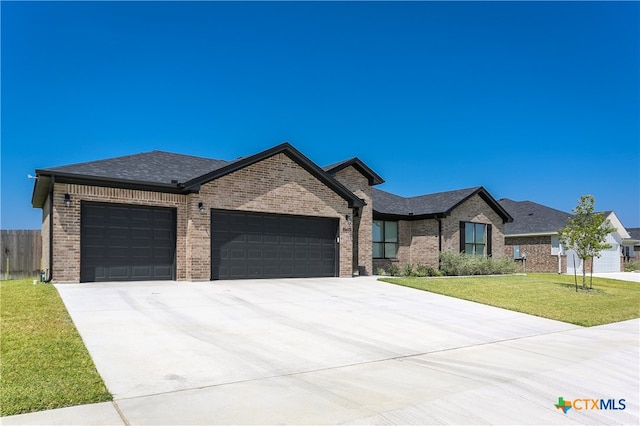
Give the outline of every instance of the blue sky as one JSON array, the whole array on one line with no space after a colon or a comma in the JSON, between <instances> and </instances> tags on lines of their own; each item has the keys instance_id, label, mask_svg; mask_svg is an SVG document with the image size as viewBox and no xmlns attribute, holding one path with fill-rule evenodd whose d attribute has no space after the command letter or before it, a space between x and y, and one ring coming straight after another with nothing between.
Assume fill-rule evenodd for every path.
<instances>
[{"instance_id":1,"label":"blue sky","mask_svg":"<svg viewBox=\"0 0 640 426\"><path fill-rule=\"evenodd\" d=\"M640 227L640 31L640 2L351 2L2 2L1 225L2 229L39 229L41 213L30 205L33 181L26 177L36 169L149 151L154 149L228 160L255 153L287 140L320 166L357 156L387 181L379 189L408 196L484 185L496 199L529 200L569 212L582 194L594 194L598 210L615 210L626 227Z\"/></svg>"}]
</instances>

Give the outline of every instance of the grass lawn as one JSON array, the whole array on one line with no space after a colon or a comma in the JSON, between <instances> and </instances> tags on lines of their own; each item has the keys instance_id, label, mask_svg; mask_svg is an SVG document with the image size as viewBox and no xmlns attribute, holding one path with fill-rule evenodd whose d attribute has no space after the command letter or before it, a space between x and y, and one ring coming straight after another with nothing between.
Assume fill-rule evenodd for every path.
<instances>
[{"instance_id":1,"label":"grass lawn","mask_svg":"<svg viewBox=\"0 0 640 426\"><path fill-rule=\"evenodd\" d=\"M640 317L640 283L593 277L593 290L587 292L581 289L581 277L577 277L579 289L576 293L573 276L564 276L553 274L530 274L525 276L513 275L506 276L476 277L406 278L382 278L383 281L498 307L583 326L593 326L616 322Z\"/></svg>"},{"instance_id":2,"label":"grass lawn","mask_svg":"<svg viewBox=\"0 0 640 426\"><path fill-rule=\"evenodd\" d=\"M0 281L0 415L4 416L89 403L108 401L112 399L94 365L55 287L49 284L32 285L32 279Z\"/></svg>"}]
</instances>

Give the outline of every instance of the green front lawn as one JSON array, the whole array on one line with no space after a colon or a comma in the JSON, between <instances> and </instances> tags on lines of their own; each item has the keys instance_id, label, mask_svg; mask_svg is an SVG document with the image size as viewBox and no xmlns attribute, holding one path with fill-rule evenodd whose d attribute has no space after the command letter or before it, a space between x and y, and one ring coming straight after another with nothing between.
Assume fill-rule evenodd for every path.
<instances>
[{"instance_id":1,"label":"green front lawn","mask_svg":"<svg viewBox=\"0 0 640 426\"><path fill-rule=\"evenodd\" d=\"M0 327L0 415L4 416L89 403L110 401L111 397L95 367L55 287L49 284L32 285L32 279L0 281Z\"/></svg>"},{"instance_id":2,"label":"green front lawn","mask_svg":"<svg viewBox=\"0 0 640 426\"><path fill-rule=\"evenodd\" d=\"M598 278L593 277L593 291L583 291L578 276L579 290L575 292L574 277L551 274L530 274L525 276L518 275L481 277L406 278L381 278L382 281L472 301L547 318L584 326L592 326L616 322L640 317L640 283Z\"/></svg>"}]
</instances>

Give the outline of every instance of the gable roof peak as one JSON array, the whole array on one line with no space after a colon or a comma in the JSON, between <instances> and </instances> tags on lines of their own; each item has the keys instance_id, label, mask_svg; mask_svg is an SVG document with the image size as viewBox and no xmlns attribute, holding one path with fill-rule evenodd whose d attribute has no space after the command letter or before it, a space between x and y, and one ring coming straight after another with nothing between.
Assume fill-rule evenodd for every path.
<instances>
[{"instance_id":1,"label":"gable roof peak","mask_svg":"<svg viewBox=\"0 0 640 426\"><path fill-rule=\"evenodd\" d=\"M372 186L384 183L384 179L375 172L361 160L357 157L352 157L352 158L335 163L329 165L322 168L322 169L333 176L338 172L350 166L352 166L368 180L370 186Z\"/></svg>"}]
</instances>

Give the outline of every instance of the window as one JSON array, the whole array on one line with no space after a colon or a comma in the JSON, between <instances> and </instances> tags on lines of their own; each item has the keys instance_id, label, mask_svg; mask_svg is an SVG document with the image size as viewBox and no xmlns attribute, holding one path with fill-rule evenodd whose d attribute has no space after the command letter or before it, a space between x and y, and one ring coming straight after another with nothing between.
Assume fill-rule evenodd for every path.
<instances>
[{"instance_id":1,"label":"window","mask_svg":"<svg viewBox=\"0 0 640 426\"><path fill-rule=\"evenodd\" d=\"M394 221L373 220L373 258L384 258L388 259L393 258L397 258L398 246L398 222Z\"/></svg>"},{"instance_id":2,"label":"window","mask_svg":"<svg viewBox=\"0 0 640 426\"><path fill-rule=\"evenodd\" d=\"M559 237L555 236L551 236L551 254L554 255L562 254Z\"/></svg>"},{"instance_id":3,"label":"window","mask_svg":"<svg viewBox=\"0 0 640 426\"><path fill-rule=\"evenodd\" d=\"M472 256L491 256L491 225L487 224L467 222L460 222L460 251Z\"/></svg>"}]
</instances>

